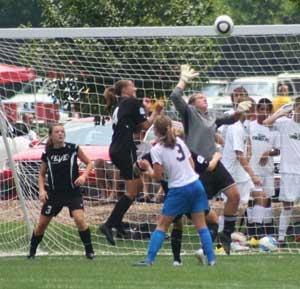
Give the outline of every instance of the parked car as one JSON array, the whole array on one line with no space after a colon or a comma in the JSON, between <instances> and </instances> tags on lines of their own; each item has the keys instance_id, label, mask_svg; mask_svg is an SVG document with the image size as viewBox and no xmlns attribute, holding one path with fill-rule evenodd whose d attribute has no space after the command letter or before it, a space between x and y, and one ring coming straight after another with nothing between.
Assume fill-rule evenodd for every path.
<instances>
[{"instance_id":1,"label":"parked car","mask_svg":"<svg viewBox=\"0 0 300 289\"><path fill-rule=\"evenodd\" d=\"M300 74L283 73L276 76L258 76L246 77L238 78L234 80L226 86L225 91L223 97L217 100L213 105L213 109L224 112L232 108L231 98L231 94L235 88L243 86L247 91L250 97L257 103L261 98L267 98L272 101L278 94L278 89L282 84L287 85L289 93L291 99L300 94Z\"/></svg>"},{"instance_id":2,"label":"parked car","mask_svg":"<svg viewBox=\"0 0 300 289\"><path fill-rule=\"evenodd\" d=\"M109 155L109 147L113 130L111 121L106 121L98 123L95 123L94 118L83 118L81 119L74 119L69 121L64 124L66 135L66 142L70 142L78 144L89 158L93 161L101 158L111 166ZM21 176L22 183L26 182L30 184L35 184L31 187L32 191L32 195L36 195L37 189L37 181L41 160L41 156L46 144L47 138L45 138L38 144L20 153L14 154L13 158L18 172ZM0 171L0 186L7 188L7 183L3 184L4 179L10 183L12 181L8 179L13 176L9 170ZM89 176L87 180L87 189L97 189L96 186L95 170ZM83 169L83 164L79 164L79 168Z\"/></svg>"}]
</instances>

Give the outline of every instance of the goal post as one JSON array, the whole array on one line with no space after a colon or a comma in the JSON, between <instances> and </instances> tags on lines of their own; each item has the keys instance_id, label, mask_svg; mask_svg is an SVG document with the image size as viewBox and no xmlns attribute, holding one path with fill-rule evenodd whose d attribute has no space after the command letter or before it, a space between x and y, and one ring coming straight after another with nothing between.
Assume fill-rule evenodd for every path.
<instances>
[{"instance_id":1,"label":"goal post","mask_svg":"<svg viewBox=\"0 0 300 289\"><path fill-rule=\"evenodd\" d=\"M124 183L119 177L118 172L107 158L100 147L91 148L92 142L103 135L103 127L110 125L104 97L104 89L120 79L133 79L138 89L138 98L163 99L166 103L166 112L178 120L178 116L168 97L178 81L181 64L189 64L200 73L200 77L188 86L185 96L191 92L204 90L208 95L209 109L226 110L230 109L229 82L242 77L274 77L285 74L293 89L293 96L300 94L300 60L300 25L265 25L263 26L235 26L233 33L227 37L217 36L212 26L178 27L56 28L40 28L0 29L0 64L30 68L35 74L35 80L23 82L12 77L8 71L0 72L0 92L5 91L5 83L18 83L19 87L12 85L14 96L1 95L1 106L12 125L22 120L22 115L29 112L34 115L33 129L37 131L42 140L47 133L47 128L51 123L60 121L69 125L70 134L77 129L67 119L71 118L96 118L96 137L89 137L88 149L97 167L84 187L85 213L87 223L91 226L93 240L97 254L142 254L146 252L149 235L155 226L162 204L163 197L159 193L159 185L144 179L144 196L140 196L125 216L128 234L128 239L118 239L116 248L107 245L105 238L98 232L98 225L107 219L115 202L124 192ZM28 234L24 228L29 224L36 225L42 204L37 199L38 191L37 179L40 159L24 146L16 151L11 146L11 152L4 154L4 161L0 160L1 211L0 216L0 253L9 255L13 252L26 254L28 248ZM83 250L76 228L66 209L60 215L52 220L41 246L41 252L52 254L80 254ZM299 203L295 203L290 224L287 230L287 252L298 252L300 237ZM199 248L198 238L189 220L184 219L183 252L190 253ZM277 239L279 218L282 207L275 197L273 204L274 234ZM245 207L241 207L239 217L240 229L246 233L244 211ZM210 205L222 215L224 202L214 200ZM170 253L170 246L167 241L162 253ZM7 156L11 154L14 165L7 163ZM20 197L15 194L18 183L20 187ZM259 248L250 248L249 252L257 252ZM275 97L277 87L273 89ZM280 174L274 179L278 181ZM24 211L22 203L24 199Z\"/></svg>"}]
</instances>

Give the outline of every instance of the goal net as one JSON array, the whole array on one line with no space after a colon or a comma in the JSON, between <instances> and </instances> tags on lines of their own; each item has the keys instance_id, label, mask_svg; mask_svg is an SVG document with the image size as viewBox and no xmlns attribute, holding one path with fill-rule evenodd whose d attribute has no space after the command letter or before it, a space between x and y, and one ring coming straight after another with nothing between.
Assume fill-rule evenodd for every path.
<instances>
[{"instance_id":1,"label":"goal net","mask_svg":"<svg viewBox=\"0 0 300 289\"><path fill-rule=\"evenodd\" d=\"M31 231L38 221L41 205L38 199L38 174L40 159L49 125L55 122L64 123L68 141L78 143L93 161L96 167L82 190L85 202L85 217L92 231L93 242L97 254L140 254L146 252L149 236L155 227L164 198L159 185L148 179L144 178L144 188L124 218L124 224L128 235L125 239L116 237L117 246L111 248L98 230L99 225L107 219L116 201L125 191L124 183L108 158L108 147L112 132L110 116L103 93L104 89L120 79L132 79L137 87L139 100L148 97L153 104L158 98L165 102L165 112L175 120L180 120L168 97L178 81L181 64L189 64L200 73L199 78L189 85L185 93L185 97L196 91L202 91L207 95L209 109L225 112L232 107L230 95L235 87L244 86L255 101L260 97L276 98L278 85L287 84L292 99L299 94L300 84L300 25L285 26L237 26L230 37L217 36L212 27L170 27L47 29L0 29L0 111L1 115L0 168L0 254L23 254L27 252ZM40 253L53 254L81 254L83 250L76 228L66 208L53 219L40 246ZM280 173L277 169L271 177L275 185L275 194L263 225L273 229L262 234L271 233L277 240L282 203L278 201ZM295 202L285 233L286 251L298 252L300 237L299 204ZM198 237L189 220L184 217L183 252L190 253L199 248ZM247 205L240 205L236 229L242 232L250 239L249 227L255 227L255 222L245 215ZM224 202L221 195L210 203L222 217ZM28 114L34 117L31 127L21 125L27 121ZM259 252L258 247L242 244L249 247L246 252ZM161 252L170 253L169 240ZM31 129L37 132L39 144L31 133ZM146 139L151 141L152 131L146 133ZM279 167L280 160L276 157L275 168Z\"/></svg>"}]
</instances>

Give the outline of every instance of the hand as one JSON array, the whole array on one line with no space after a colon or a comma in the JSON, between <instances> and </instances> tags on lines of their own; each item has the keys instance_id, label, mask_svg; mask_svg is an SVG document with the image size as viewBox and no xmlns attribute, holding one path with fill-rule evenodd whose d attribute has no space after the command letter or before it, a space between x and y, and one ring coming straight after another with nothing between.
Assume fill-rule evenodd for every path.
<instances>
[{"instance_id":1,"label":"hand","mask_svg":"<svg viewBox=\"0 0 300 289\"><path fill-rule=\"evenodd\" d=\"M253 175L252 180L256 187L257 186L259 187L262 186L262 182L260 178L258 176L254 176Z\"/></svg>"},{"instance_id":2,"label":"hand","mask_svg":"<svg viewBox=\"0 0 300 289\"><path fill-rule=\"evenodd\" d=\"M267 164L269 155L265 152L265 154L264 152L260 158L259 163L260 166L265 166Z\"/></svg>"},{"instance_id":3,"label":"hand","mask_svg":"<svg viewBox=\"0 0 300 289\"><path fill-rule=\"evenodd\" d=\"M199 76L199 74L198 72L194 72L196 71L190 67L191 66L187 64L185 65L181 65L181 71L180 80L185 81L183 82L188 83L190 82L195 78Z\"/></svg>"},{"instance_id":4,"label":"hand","mask_svg":"<svg viewBox=\"0 0 300 289\"><path fill-rule=\"evenodd\" d=\"M140 159L142 160L139 160L137 161L140 168L141 169L145 171L146 171L150 168L148 167L151 167L150 163L146 160Z\"/></svg>"},{"instance_id":5,"label":"hand","mask_svg":"<svg viewBox=\"0 0 300 289\"><path fill-rule=\"evenodd\" d=\"M244 101L239 103L237 108L237 112L241 113L246 112L250 110L252 106L252 102L250 101Z\"/></svg>"},{"instance_id":6,"label":"hand","mask_svg":"<svg viewBox=\"0 0 300 289\"><path fill-rule=\"evenodd\" d=\"M42 203L45 203L48 199L48 195L46 191L44 190L42 191L40 191L39 194L39 198Z\"/></svg>"},{"instance_id":7,"label":"hand","mask_svg":"<svg viewBox=\"0 0 300 289\"><path fill-rule=\"evenodd\" d=\"M74 182L74 183L76 186L80 186L84 184L86 180L86 178L82 175L78 177Z\"/></svg>"},{"instance_id":8,"label":"hand","mask_svg":"<svg viewBox=\"0 0 300 289\"><path fill-rule=\"evenodd\" d=\"M156 100L155 107L155 112L158 114L160 114L164 107L164 105L163 101L158 100L157 102Z\"/></svg>"},{"instance_id":9,"label":"hand","mask_svg":"<svg viewBox=\"0 0 300 289\"><path fill-rule=\"evenodd\" d=\"M222 154L218 151L216 151L213 156L213 159L216 159L217 161L221 160L222 156Z\"/></svg>"}]
</instances>

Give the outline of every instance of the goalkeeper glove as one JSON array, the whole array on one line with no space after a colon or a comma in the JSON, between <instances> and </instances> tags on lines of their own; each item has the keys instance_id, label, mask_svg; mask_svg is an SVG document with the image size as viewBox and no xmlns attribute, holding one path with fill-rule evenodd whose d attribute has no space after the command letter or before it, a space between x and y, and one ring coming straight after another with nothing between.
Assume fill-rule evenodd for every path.
<instances>
[{"instance_id":1,"label":"goalkeeper glove","mask_svg":"<svg viewBox=\"0 0 300 289\"><path fill-rule=\"evenodd\" d=\"M197 72L188 65L187 64L185 65L181 65L181 71L180 80L185 81L183 82L188 83L190 82L195 78L199 76L199 73Z\"/></svg>"},{"instance_id":2,"label":"goalkeeper glove","mask_svg":"<svg viewBox=\"0 0 300 289\"><path fill-rule=\"evenodd\" d=\"M237 108L237 112L241 113L249 111L252 106L252 102L250 101L244 101L239 103Z\"/></svg>"}]
</instances>

